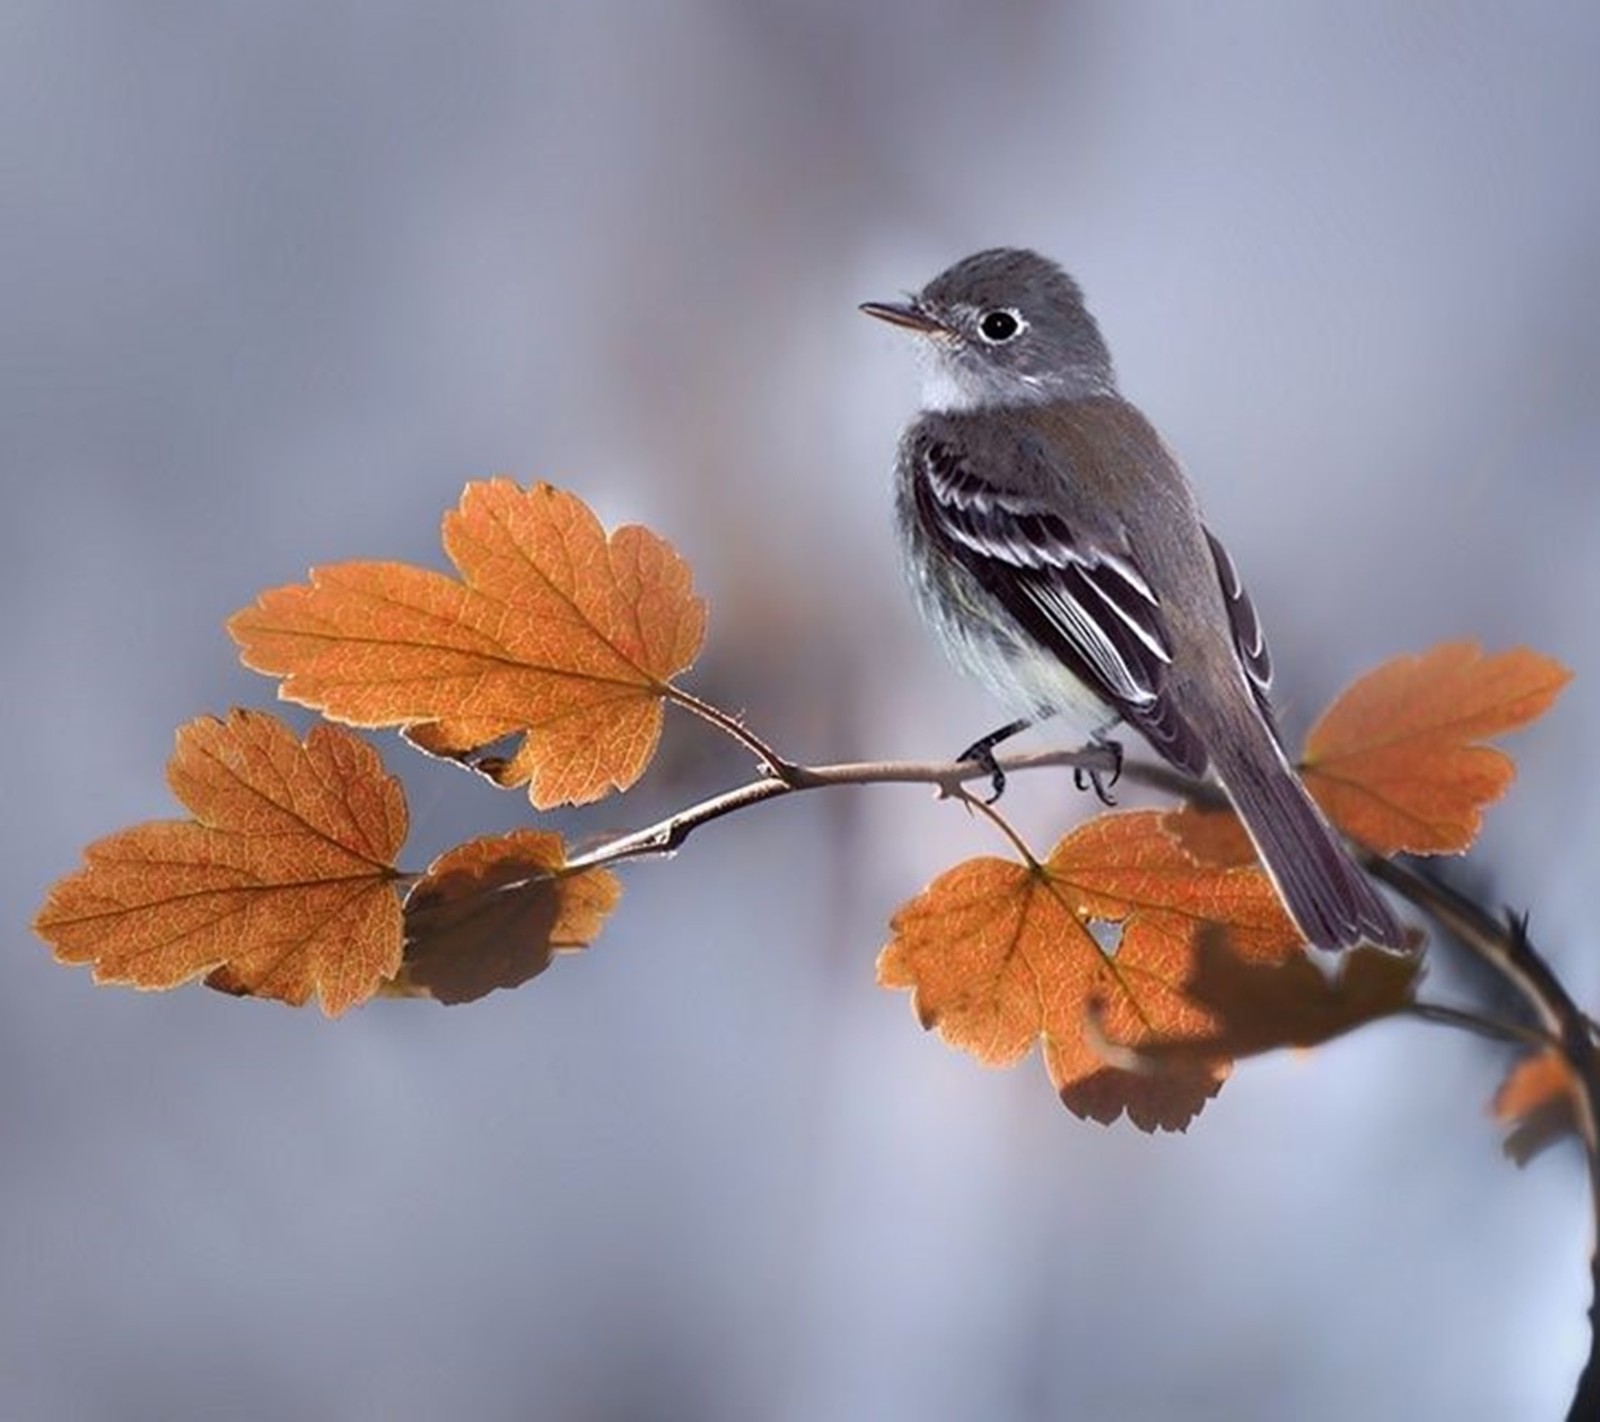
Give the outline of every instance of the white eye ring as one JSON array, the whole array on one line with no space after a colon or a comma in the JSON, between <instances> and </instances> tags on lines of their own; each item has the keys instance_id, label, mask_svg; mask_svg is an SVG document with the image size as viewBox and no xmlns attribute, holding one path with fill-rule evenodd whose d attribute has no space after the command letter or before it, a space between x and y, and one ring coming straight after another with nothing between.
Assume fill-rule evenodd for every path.
<instances>
[{"instance_id":1,"label":"white eye ring","mask_svg":"<svg viewBox=\"0 0 1600 1422\"><path fill-rule=\"evenodd\" d=\"M980 338L990 345L1004 344L1014 339L1027 329L1027 322L1016 308L994 308L982 312L979 316L976 325Z\"/></svg>"}]
</instances>

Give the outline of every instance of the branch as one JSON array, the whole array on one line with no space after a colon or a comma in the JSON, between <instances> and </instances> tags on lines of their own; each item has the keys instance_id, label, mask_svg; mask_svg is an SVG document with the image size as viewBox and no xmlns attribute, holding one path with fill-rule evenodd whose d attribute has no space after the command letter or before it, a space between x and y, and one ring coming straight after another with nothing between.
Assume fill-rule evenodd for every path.
<instances>
[{"instance_id":1,"label":"branch","mask_svg":"<svg viewBox=\"0 0 1600 1422\"><path fill-rule=\"evenodd\" d=\"M1591 1253L1590 1351L1567 1422L1600 1415L1600 1059L1595 1024L1577 1005L1526 935L1526 920L1511 916L1503 923L1481 906L1412 867L1351 846L1364 869L1434 919L1468 951L1491 966L1531 1008L1539 1027L1530 1030L1441 1004L1413 1003L1412 1017L1531 1047L1554 1046L1570 1065L1574 1080L1574 1115L1587 1158L1596 1246ZM998 811L966 790L967 781L990 778L993 769L973 762L860 762L811 767L789 764L735 717L672 686L670 698L751 750L766 773L759 779L698 802L646 828L607 841L571 859L563 872L575 872L634 858L671 854L700 826L762 802L809 790L845 785L926 783L988 817L1029 862L1032 852ZM1222 788L1155 763L1130 762L1119 768L1110 752L1092 747L1074 751L1051 751L996 758L1006 772L1066 765L1107 774L1119 770L1126 779L1212 809L1228 807Z\"/></svg>"},{"instance_id":2,"label":"branch","mask_svg":"<svg viewBox=\"0 0 1600 1422\"><path fill-rule=\"evenodd\" d=\"M573 857L566 866L568 872L599 867L629 859L674 853L694 830L722 817L766 801L810 790L849 785L892 784L929 784L938 789L942 798L957 799L991 819L1027 859L1033 856L1000 814L965 788L967 782L988 779L993 771L974 762L873 761L808 767L788 764L763 746L760 756L769 773L754 781L693 804L648 827L616 837ZM1108 774L1114 769L1114 755L1098 746L1069 751L1058 750L999 757L996 762L1008 773L1047 767L1072 766Z\"/></svg>"},{"instance_id":3,"label":"branch","mask_svg":"<svg viewBox=\"0 0 1600 1422\"><path fill-rule=\"evenodd\" d=\"M1503 922L1453 889L1406 865L1365 855L1368 870L1427 911L1469 951L1496 970L1529 1006L1548 1040L1562 1056L1571 1072L1574 1120L1584 1148L1589 1177L1594 1238L1591 1250L1590 1350L1568 1416L1569 1422L1600 1416L1600 1056L1596 1052L1591 1019L1579 1008L1527 934L1527 917L1509 913Z\"/></svg>"},{"instance_id":4,"label":"branch","mask_svg":"<svg viewBox=\"0 0 1600 1422\"><path fill-rule=\"evenodd\" d=\"M1445 1005L1416 1002L1407 1010L1413 1017L1536 1049L1554 1046L1571 1066L1574 1082L1574 1113L1587 1158L1595 1236L1591 1259L1590 1350L1567 1421L1600 1415L1600 1053L1595 1022L1582 1012L1526 935L1526 920L1510 915L1503 923L1478 904L1415 869L1351 845L1364 869L1431 917L1469 951L1502 975L1532 1011L1539 1026L1532 1030ZM694 804L649 827L607 841L569 861L566 873L674 851L700 826L764 801L826 786L924 782L989 818L1029 863L1034 856L1003 815L965 788L968 781L990 778L994 767L970 762L868 762L807 767L788 763L737 718L672 685L666 695L752 751L765 773L760 779ZM1006 772L1058 765L1124 775L1128 780L1208 808L1228 808L1222 787L1155 763L1131 762L1123 766L1105 749L1093 747L996 758Z\"/></svg>"},{"instance_id":5,"label":"branch","mask_svg":"<svg viewBox=\"0 0 1600 1422\"><path fill-rule=\"evenodd\" d=\"M1416 1000L1401 1010L1403 1014L1423 1021L1467 1031L1491 1041L1536 1052L1548 1049L1552 1044L1549 1038L1538 1030L1506 1022L1451 1005Z\"/></svg>"},{"instance_id":6,"label":"branch","mask_svg":"<svg viewBox=\"0 0 1600 1422\"><path fill-rule=\"evenodd\" d=\"M1587 1157L1596 1245L1592 1251L1591 1347L1567 1422L1600 1415L1600 1053L1595 1022L1581 1010L1528 938L1525 920L1512 915L1504 923L1475 902L1416 869L1352 845L1362 868L1434 919L1468 951L1495 969L1530 1007L1539 1026L1531 1030L1443 1004L1416 1002L1407 1010L1412 1017L1535 1049L1554 1046L1571 1066L1574 1080L1574 1114ZM989 818L1028 862L1032 852L999 812L965 788L970 781L990 779L993 769L973 762L877 761L810 766L790 764L735 717L672 686L670 698L751 750L766 773L758 779L693 804L646 828L615 837L573 857L561 872L572 873L633 859L674 853L699 827L759 803L810 790L847 785L928 784ZM1001 756L995 762L1007 772L1069 766L1123 777L1206 808L1228 808L1222 787L1151 762L1129 762L1119 767L1114 756L1101 747Z\"/></svg>"}]
</instances>

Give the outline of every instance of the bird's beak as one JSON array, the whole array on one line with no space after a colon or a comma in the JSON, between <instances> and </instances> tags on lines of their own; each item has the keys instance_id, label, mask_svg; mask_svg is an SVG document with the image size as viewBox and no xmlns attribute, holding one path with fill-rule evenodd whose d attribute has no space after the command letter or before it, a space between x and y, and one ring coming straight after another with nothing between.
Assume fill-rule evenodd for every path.
<instances>
[{"instance_id":1,"label":"bird's beak","mask_svg":"<svg viewBox=\"0 0 1600 1422\"><path fill-rule=\"evenodd\" d=\"M859 305L859 310L868 315L892 324L926 335L947 334L947 328L913 303L892 303L866 302Z\"/></svg>"}]
</instances>

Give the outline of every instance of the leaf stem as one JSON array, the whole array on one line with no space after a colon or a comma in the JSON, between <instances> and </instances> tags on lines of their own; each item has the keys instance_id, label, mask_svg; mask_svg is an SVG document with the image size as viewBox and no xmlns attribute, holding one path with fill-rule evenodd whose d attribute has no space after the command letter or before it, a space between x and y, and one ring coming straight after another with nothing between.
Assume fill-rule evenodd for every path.
<instances>
[{"instance_id":1,"label":"leaf stem","mask_svg":"<svg viewBox=\"0 0 1600 1422\"><path fill-rule=\"evenodd\" d=\"M787 782L790 773L797 768L782 758L760 737L748 728L741 717L729 713L670 682L663 685L663 693L666 698L715 727L750 751L764 770L773 778Z\"/></svg>"},{"instance_id":2,"label":"leaf stem","mask_svg":"<svg viewBox=\"0 0 1600 1422\"><path fill-rule=\"evenodd\" d=\"M1012 845L1030 869L1039 869L1039 861L1021 835L997 809L993 800L985 800L973 794L963 785L958 784L949 795L965 804L969 810L986 817Z\"/></svg>"}]
</instances>

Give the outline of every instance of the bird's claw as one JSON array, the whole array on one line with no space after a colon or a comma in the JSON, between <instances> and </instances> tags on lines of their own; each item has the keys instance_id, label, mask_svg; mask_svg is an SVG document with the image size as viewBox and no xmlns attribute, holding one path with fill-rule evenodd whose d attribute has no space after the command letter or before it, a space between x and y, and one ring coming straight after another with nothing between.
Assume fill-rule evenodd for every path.
<instances>
[{"instance_id":1,"label":"bird's claw","mask_svg":"<svg viewBox=\"0 0 1600 1422\"><path fill-rule=\"evenodd\" d=\"M1005 789L1007 778L995 755L992 747L985 738L967 748L958 758L958 762L975 764L990 778L992 793L982 802L988 806L998 801Z\"/></svg>"},{"instance_id":2,"label":"bird's claw","mask_svg":"<svg viewBox=\"0 0 1600 1422\"><path fill-rule=\"evenodd\" d=\"M1108 740L1097 744L1096 748L1110 753L1113 764L1108 777L1097 768L1081 766L1074 767L1074 784L1080 792L1092 789L1097 799L1105 806L1112 807L1117 803L1110 790L1120 779L1123 765L1123 749L1120 742Z\"/></svg>"},{"instance_id":3,"label":"bird's claw","mask_svg":"<svg viewBox=\"0 0 1600 1422\"><path fill-rule=\"evenodd\" d=\"M1026 718L1020 718L981 738L965 749L957 758L958 762L975 764L990 778L993 793L983 803L991 805L998 801L1005 789L1007 778L994 753L996 746L1027 728L1032 723Z\"/></svg>"}]
</instances>

